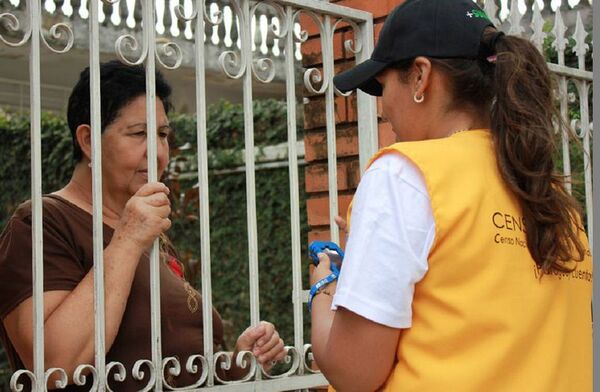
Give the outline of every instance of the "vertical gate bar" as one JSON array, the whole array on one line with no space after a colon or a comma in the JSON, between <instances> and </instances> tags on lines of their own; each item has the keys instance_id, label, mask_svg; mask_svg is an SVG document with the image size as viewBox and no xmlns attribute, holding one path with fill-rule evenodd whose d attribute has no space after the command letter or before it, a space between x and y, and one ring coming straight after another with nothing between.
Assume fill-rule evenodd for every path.
<instances>
[{"instance_id":1,"label":"vertical gate bar","mask_svg":"<svg viewBox=\"0 0 600 392\"><path fill-rule=\"evenodd\" d=\"M587 228L588 238L593 239L593 210L592 187L592 169L590 139L589 102L588 98L589 90L589 84L585 81L579 81L577 85L579 94L581 123L583 142L584 177L585 189L585 194L587 221ZM593 241L590 240L590 249L593 250Z\"/></svg>"},{"instance_id":2,"label":"vertical gate bar","mask_svg":"<svg viewBox=\"0 0 600 392\"><path fill-rule=\"evenodd\" d=\"M207 382L208 387L214 385L213 353L212 297L211 274L210 232L208 162L206 99L204 38L205 24L204 15L205 9L204 0L196 0L196 7L197 12L195 33L195 52L196 66L195 70L196 88L197 141L198 174L199 186L200 243L201 259L203 329L203 337L204 355L209 365L209 372Z\"/></svg>"},{"instance_id":3,"label":"vertical gate bar","mask_svg":"<svg viewBox=\"0 0 600 392\"><path fill-rule=\"evenodd\" d=\"M253 74L253 59L252 46L253 42L252 29L252 21L250 13L250 0L240 0L240 7L242 15L239 19L241 34L241 43L246 65L243 82L243 101L244 113L245 147L246 189L247 213L248 246L249 264L250 316L251 326L259 325L260 319L259 288L259 277L256 212L254 133L252 84ZM255 380L261 379L260 368L256 367Z\"/></svg>"},{"instance_id":4,"label":"vertical gate bar","mask_svg":"<svg viewBox=\"0 0 600 392\"><path fill-rule=\"evenodd\" d=\"M555 37L555 39L552 45L557 51L557 62L559 66L565 66L565 50L567 45L567 41L565 37L565 33L567 29L564 24L560 8L557 8L555 12L554 25L552 32ZM568 192L572 193L572 186L569 140L570 135L565 127L559 127L559 131L561 135L563 160L563 172L565 176L565 186ZM559 76L559 91L560 113L563 120L568 123L569 119L568 112L568 100L567 102L568 86L566 76Z\"/></svg>"},{"instance_id":5,"label":"vertical gate bar","mask_svg":"<svg viewBox=\"0 0 600 392\"><path fill-rule=\"evenodd\" d=\"M287 124L288 130L288 157L290 192L291 234L292 258L292 295L294 326L294 346L299 354L303 352L303 317L302 280L301 243L300 220L299 176L298 171L297 146L296 90L295 81L295 58L294 54L295 48L293 26L293 10L292 6L287 6L285 14L286 20L279 23L288 27L285 45L286 73ZM298 374L303 374L304 366L302 357Z\"/></svg>"},{"instance_id":6,"label":"vertical gate bar","mask_svg":"<svg viewBox=\"0 0 600 392\"><path fill-rule=\"evenodd\" d=\"M378 151L378 134L377 111L377 103L376 98L365 93L360 90L357 90L358 137L359 139L359 158L361 174L365 170L369 160ZM371 19L360 25L361 29L360 31L361 35L359 38L362 42L362 51L356 55L357 63L365 62L370 56L374 47L374 43L373 20Z\"/></svg>"},{"instance_id":7,"label":"vertical gate bar","mask_svg":"<svg viewBox=\"0 0 600 392\"><path fill-rule=\"evenodd\" d=\"M30 11L31 41L29 66L30 76L30 102L31 116L30 120L31 154L31 189L32 211L32 229L33 297L33 318L35 335L33 345L34 365L34 372L36 380L35 391L45 391L44 338L43 269L42 185L41 148L41 84L40 55L41 1L29 1Z\"/></svg>"},{"instance_id":8,"label":"vertical gate bar","mask_svg":"<svg viewBox=\"0 0 600 392\"><path fill-rule=\"evenodd\" d=\"M98 6L99 0L92 0L88 22L89 26L90 64L90 109L92 156L92 178L93 232L94 287L95 339L95 365L98 376L98 390L102 392L106 390L105 351L105 312L104 289L103 246L102 182L101 126L101 113L100 100L101 96L100 85L100 67L99 42Z\"/></svg>"},{"instance_id":9,"label":"vertical gate bar","mask_svg":"<svg viewBox=\"0 0 600 392\"><path fill-rule=\"evenodd\" d=\"M155 52L154 1L144 1L143 6L144 40L147 47L146 64L146 92L147 140L148 182L157 182L157 136L156 113L155 58ZM153 390L159 392L163 391L163 380L161 346L161 320L160 297L160 277L159 240L155 239L150 252L151 308L151 330L152 360L156 375L156 383Z\"/></svg>"},{"instance_id":10,"label":"vertical gate bar","mask_svg":"<svg viewBox=\"0 0 600 392\"><path fill-rule=\"evenodd\" d=\"M572 183L570 155L569 145L570 146L569 140L570 136L566 127L560 127L559 131L561 134L562 147L563 163L563 172L565 176L565 186L569 193L572 193ZM559 80L560 110L560 115L566 124L569 120L567 96L568 91L567 86L567 77L561 76Z\"/></svg>"},{"instance_id":11,"label":"vertical gate bar","mask_svg":"<svg viewBox=\"0 0 600 392\"><path fill-rule=\"evenodd\" d=\"M592 187L592 165L590 153L590 139L591 135L589 111L589 96L590 86L586 80L575 80L579 96L580 121L581 135L583 142L584 179L585 187L585 203L587 219L587 228L588 238L593 239L593 210ZM575 30L572 37L575 42L572 52L578 56L578 69L582 71L586 71L585 61L589 46L586 42L588 34L584 26L581 16L581 12L578 10ZM590 239L590 250L593 250L593 241Z\"/></svg>"},{"instance_id":12,"label":"vertical gate bar","mask_svg":"<svg viewBox=\"0 0 600 392\"><path fill-rule=\"evenodd\" d=\"M246 179L247 218L248 240L249 266L250 302L250 313L251 325L258 325L260 320L259 305L258 257L257 240L256 205L255 186L255 167L254 144L253 106L252 85L252 43L250 9L250 0L241 0L241 8L243 15L240 19L240 30L243 35L242 44L242 49L245 53L246 69L244 74L243 87L244 123L245 131L245 157Z\"/></svg>"},{"instance_id":13,"label":"vertical gate bar","mask_svg":"<svg viewBox=\"0 0 600 392\"><path fill-rule=\"evenodd\" d=\"M325 24L326 44L323 50L323 61L324 73L329 79L324 82L328 83L326 91L326 121L327 135L329 198L329 211L331 240L339 244L339 229L335 222L335 217L338 213L337 167L336 140L335 105L335 90L332 79L334 74L334 56L333 41L335 32L331 23L331 15L326 15L324 19Z\"/></svg>"}]
</instances>

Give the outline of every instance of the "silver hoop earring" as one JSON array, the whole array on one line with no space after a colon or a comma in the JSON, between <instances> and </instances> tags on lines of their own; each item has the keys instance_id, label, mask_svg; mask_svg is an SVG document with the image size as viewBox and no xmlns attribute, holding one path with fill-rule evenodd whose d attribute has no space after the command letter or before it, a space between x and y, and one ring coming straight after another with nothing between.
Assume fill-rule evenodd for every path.
<instances>
[{"instance_id":1,"label":"silver hoop earring","mask_svg":"<svg viewBox=\"0 0 600 392\"><path fill-rule=\"evenodd\" d=\"M92 163L90 162L86 165L90 168L92 168Z\"/></svg>"},{"instance_id":2,"label":"silver hoop earring","mask_svg":"<svg viewBox=\"0 0 600 392\"><path fill-rule=\"evenodd\" d=\"M418 104L422 103L424 100L424 94L419 97L417 97L417 93L415 93L413 97L414 102Z\"/></svg>"}]
</instances>

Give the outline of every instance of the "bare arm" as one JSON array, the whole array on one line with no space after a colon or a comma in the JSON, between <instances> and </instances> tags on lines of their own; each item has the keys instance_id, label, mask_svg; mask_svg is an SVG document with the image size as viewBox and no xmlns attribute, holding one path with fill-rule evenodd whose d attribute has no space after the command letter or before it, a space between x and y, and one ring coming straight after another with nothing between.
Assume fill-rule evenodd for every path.
<instances>
[{"instance_id":1,"label":"bare arm","mask_svg":"<svg viewBox=\"0 0 600 392\"><path fill-rule=\"evenodd\" d=\"M71 374L79 364L93 363L94 353L94 292L93 271L90 271L73 291L49 291L44 294L45 367L61 367ZM111 245L104 251L105 272L106 350L110 348L117 334L127 301L139 257L134 250L130 250ZM24 364L29 369L33 368L33 322L32 311L33 301L30 297L8 314L4 321L7 333Z\"/></svg>"},{"instance_id":2,"label":"bare arm","mask_svg":"<svg viewBox=\"0 0 600 392\"><path fill-rule=\"evenodd\" d=\"M338 392L358 391L360 392L375 391L387 380L394 364L396 351L401 330L385 326L366 319L346 309L339 307L337 311L331 311L332 296L322 293L314 298L312 306L312 325L311 338L315 359L319 367L328 380ZM326 255L320 255L320 265L311 273L311 284L330 274L329 261ZM335 293L335 282L327 286L327 291Z\"/></svg>"},{"instance_id":3,"label":"bare arm","mask_svg":"<svg viewBox=\"0 0 600 392\"><path fill-rule=\"evenodd\" d=\"M143 252L161 232L167 229L171 223L167 217L170 211L164 184L147 184L129 201L109 246L104 250L105 306L105 334L106 352L110 349L117 335L126 305L137 266ZM49 291L44 294L45 368L56 367L65 369L70 376L79 364L94 363L94 283L93 271L90 271L73 291ZM3 321L8 335L24 364L30 370L33 365L33 326L32 311L33 301L30 297L14 309Z\"/></svg>"}]
</instances>

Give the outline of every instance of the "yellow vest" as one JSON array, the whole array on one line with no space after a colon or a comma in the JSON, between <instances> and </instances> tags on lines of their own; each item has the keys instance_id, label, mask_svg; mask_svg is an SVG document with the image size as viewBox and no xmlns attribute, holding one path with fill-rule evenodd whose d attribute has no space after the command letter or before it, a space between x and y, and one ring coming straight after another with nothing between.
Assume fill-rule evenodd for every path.
<instances>
[{"instance_id":1,"label":"yellow vest","mask_svg":"<svg viewBox=\"0 0 600 392\"><path fill-rule=\"evenodd\" d=\"M429 269L423 280L415 286L412 327L402 331L397 351L397 362L383 389L387 391L459 391L546 392L553 391L584 392L592 390L592 323L591 319L592 263L589 253L573 273L553 273L542 277L527 248L521 209L515 197L505 184L497 168L492 137L489 131L480 130L459 133L447 138L395 144L380 151L373 157L372 162L383 154L400 153L409 158L423 173L432 205L432 211L436 225L435 240L428 259Z\"/></svg>"}]
</instances>

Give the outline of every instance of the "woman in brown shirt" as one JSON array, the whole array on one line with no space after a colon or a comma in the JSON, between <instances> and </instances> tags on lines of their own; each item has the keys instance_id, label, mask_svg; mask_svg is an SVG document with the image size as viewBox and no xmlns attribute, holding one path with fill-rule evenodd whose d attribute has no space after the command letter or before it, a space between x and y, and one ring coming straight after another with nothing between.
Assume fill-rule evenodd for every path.
<instances>
[{"instance_id":1,"label":"woman in brown shirt","mask_svg":"<svg viewBox=\"0 0 600 392\"><path fill-rule=\"evenodd\" d=\"M131 369L137 360L151 358L149 250L154 240L170 227L168 189L163 183L147 183L145 70L142 66L132 67L114 61L101 64L101 100L103 209L104 235L105 315L107 362L117 361L125 365L128 375L125 381L117 383L110 376L108 381L114 390L126 391L138 390L148 384L149 372L144 380L138 381L131 376ZM44 296L45 366L65 369L72 383L72 374L78 365L94 362L94 307L92 233L92 198L89 69L85 69L69 100L68 121L73 137L74 153L77 164L70 182L66 187L43 198L44 260ZM14 369L32 368L33 359L31 208L29 201L17 208L0 237L0 320L0 337ZM185 362L190 355L203 353L201 297L177 271L160 263L162 346L163 357L174 356ZM265 322L248 329L238 338L235 351L252 351L260 363L268 367L270 363L285 356L283 343L272 324ZM169 109L170 88L158 72L156 78L156 103L158 174L162 176L169 159L168 137L171 131L166 114ZM223 327L218 313L213 310L213 343L217 351L223 342ZM166 379L172 387L192 384L196 379L184 370L180 376ZM233 366L224 377L235 379L245 374L244 370ZM67 391L87 390L69 384ZM162 254L163 259L172 261L174 254Z\"/></svg>"}]
</instances>

